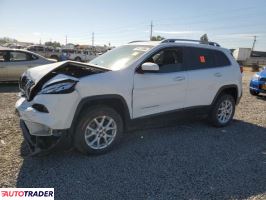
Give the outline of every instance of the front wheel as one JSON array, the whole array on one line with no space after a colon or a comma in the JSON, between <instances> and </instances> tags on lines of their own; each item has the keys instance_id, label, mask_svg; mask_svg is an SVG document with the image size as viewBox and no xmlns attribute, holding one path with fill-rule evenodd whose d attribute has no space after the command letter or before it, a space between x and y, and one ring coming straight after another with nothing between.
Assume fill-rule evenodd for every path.
<instances>
[{"instance_id":1,"label":"front wheel","mask_svg":"<svg viewBox=\"0 0 266 200\"><path fill-rule=\"evenodd\" d=\"M223 127L227 125L231 122L234 115L235 109L235 102L234 98L231 95L227 94L223 94L225 95L221 95L216 101L211 110L209 117L210 122L215 126L218 127Z\"/></svg>"},{"instance_id":2,"label":"front wheel","mask_svg":"<svg viewBox=\"0 0 266 200\"><path fill-rule=\"evenodd\" d=\"M250 94L254 96L256 96L260 93L254 90L251 90L250 88Z\"/></svg>"},{"instance_id":3,"label":"front wheel","mask_svg":"<svg viewBox=\"0 0 266 200\"><path fill-rule=\"evenodd\" d=\"M113 109L109 107L105 106L94 106L96 107L91 107L84 111L81 115L78 125L77 124L74 140L75 138L74 144L77 149L81 152L87 154L99 154L104 153L110 150L114 145L118 143L122 135L123 131L123 122L120 115Z\"/></svg>"},{"instance_id":4,"label":"front wheel","mask_svg":"<svg viewBox=\"0 0 266 200\"><path fill-rule=\"evenodd\" d=\"M74 60L78 62L81 62L82 61L80 57L76 57Z\"/></svg>"}]
</instances>

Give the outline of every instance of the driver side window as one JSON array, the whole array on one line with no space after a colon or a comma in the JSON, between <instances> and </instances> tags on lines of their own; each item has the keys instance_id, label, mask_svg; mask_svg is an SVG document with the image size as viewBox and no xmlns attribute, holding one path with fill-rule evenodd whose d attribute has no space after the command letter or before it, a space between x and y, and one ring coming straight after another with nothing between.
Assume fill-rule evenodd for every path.
<instances>
[{"instance_id":1,"label":"driver side window","mask_svg":"<svg viewBox=\"0 0 266 200\"><path fill-rule=\"evenodd\" d=\"M183 61L183 53L181 48L169 48L160 51L149 58L144 62L150 62L155 63L159 66L159 70L158 73L166 73L182 71Z\"/></svg>"}]
</instances>

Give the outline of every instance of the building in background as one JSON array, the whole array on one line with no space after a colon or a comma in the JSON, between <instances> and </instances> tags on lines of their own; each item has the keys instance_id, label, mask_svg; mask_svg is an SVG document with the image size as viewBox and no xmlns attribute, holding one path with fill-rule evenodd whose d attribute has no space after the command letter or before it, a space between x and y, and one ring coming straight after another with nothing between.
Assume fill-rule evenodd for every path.
<instances>
[{"instance_id":1,"label":"building in background","mask_svg":"<svg viewBox=\"0 0 266 200\"><path fill-rule=\"evenodd\" d=\"M233 51L233 55L236 60L243 65L266 65L266 52L258 51L252 51L251 48L238 48Z\"/></svg>"}]
</instances>

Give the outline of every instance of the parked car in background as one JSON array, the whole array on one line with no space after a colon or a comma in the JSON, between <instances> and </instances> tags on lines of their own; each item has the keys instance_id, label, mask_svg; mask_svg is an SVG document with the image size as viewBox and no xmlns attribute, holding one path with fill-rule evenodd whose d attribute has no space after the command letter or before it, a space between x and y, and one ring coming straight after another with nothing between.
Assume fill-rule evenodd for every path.
<instances>
[{"instance_id":1,"label":"parked car in background","mask_svg":"<svg viewBox=\"0 0 266 200\"><path fill-rule=\"evenodd\" d=\"M263 67L263 70L261 72L257 72L252 78L250 82L250 94L255 95L259 95L259 93L266 93L266 67Z\"/></svg>"},{"instance_id":2,"label":"parked car in background","mask_svg":"<svg viewBox=\"0 0 266 200\"><path fill-rule=\"evenodd\" d=\"M194 113L200 111L207 114L210 121L214 126L223 127L230 123L234 115L235 107L238 103L242 94L242 76L239 65L232 56L229 50L222 48L216 43L211 42L204 44L199 41L179 39L168 39L161 42L134 42L114 49L94 59L88 63L83 63L72 61L60 62L27 70L20 79L21 98L16 102L16 110L20 117L23 134L33 154L50 151L62 141L69 140L80 151L86 154L97 154L106 152L118 143L131 120L139 119L156 115L163 117L165 113L181 111L183 112L194 109Z\"/></svg>"},{"instance_id":3,"label":"parked car in background","mask_svg":"<svg viewBox=\"0 0 266 200\"><path fill-rule=\"evenodd\" d=\"M0 81L18 81L21 74L29 68L41 65L48 64L56 62L56 60L44 58L43 56L30 52L26 50L18 49L10 49L6 48L8 49L0 49Z\"/></svg>"},{"instance_id":4,"label":"parked car in background","mask_svg":"<svg viewBox=\"0 0 266 200\"><path fill-rule=\"evenodd\" d=\"M80 62L88 62L97 57L98 56L95 51L88 50L72 49L62 49L62 53L67 53L69 61L70 60L72 60Z\"/></svg>"},{"instance_id":5,"label":"parked car in background","mask_svg":"<svg viewBox=\"0 0 266 200\"><path fill-rule=\"evenodd\" d=\"M44 57L54 59L58 61L60 60L60 55L61 53L60 48L54 48L49 46L39 45L32 45L26 48L28 49L26 50L37 53L38 54L43 56Z\"/></svg>"}]
</instances>

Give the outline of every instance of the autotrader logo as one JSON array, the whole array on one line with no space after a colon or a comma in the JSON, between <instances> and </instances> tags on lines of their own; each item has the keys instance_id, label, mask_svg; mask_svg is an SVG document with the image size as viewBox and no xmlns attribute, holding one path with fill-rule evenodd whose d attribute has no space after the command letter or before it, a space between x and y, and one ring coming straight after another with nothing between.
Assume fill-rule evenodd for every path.
<instances>
[{"instance_id":1,"label":"autotrader logo","mask_svg":"<svg viewBox=\"0 0 266 200\"><path fill-rule=\"evenodd\" d=\"M25 199L30 200L37 200L35 199L42 200L54 200L54 188L0 188L0 200L6 200L4 199L15 200L21 200Z\"/></svg>"}]
</instances>

